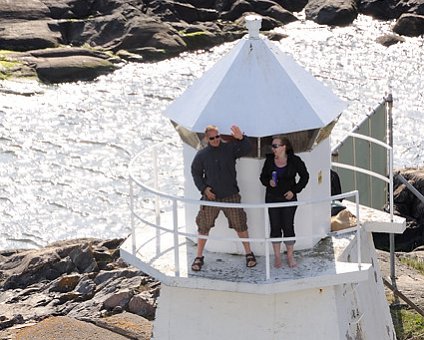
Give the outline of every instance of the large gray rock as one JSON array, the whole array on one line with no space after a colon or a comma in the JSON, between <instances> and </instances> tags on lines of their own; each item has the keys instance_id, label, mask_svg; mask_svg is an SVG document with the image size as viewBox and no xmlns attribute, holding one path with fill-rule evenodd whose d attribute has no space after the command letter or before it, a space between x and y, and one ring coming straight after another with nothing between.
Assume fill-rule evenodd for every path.
<instances>
[{"instance_id":1,"label":"large gray rock","mask_svg":"<svg viewBox=\"0 0 424 340\"><path fill-rule=\"evenodd\" d=\"M62 36L55 21L49 20L14 21L10 20L0 20L0 49L18 51L25 51L59 46L62 40Z\"/></svg>"},{"instance_id":2,"label":"large gray rock","mask_svg":"<svg viewBox=\"0 0 424 340\"><path fill-rule=\"evenodd\" d=\"M132 313L142 316L149 320L153 320L154 318L157 305L156 304L155 299L152 298L148 292L144 292L132 297L128 305L128 310Z\"/></svg>"},{"instance_id":3,"label":"large gray rock","mask_svg":"<svg viewBox=\"0 0 424 340\"><path fill-rule=\"evenodd\" d=\"M71 56L73 57L51 58L41 60L37 63L36 70L38 76L43 82L50 83L72 82L74 81L83 80L88 81L93 80L100 75L109 73L117 68L116 66L109 61L98 58L86 56ZM92 269L87 267L84 270Z\"/></svg>"},{"instance_id":4,"label":"large gray rock","mask_svg":"<svg viewBox=\"0 0 424 340\"><path fill-rule=\"evenodd\" d=\"M399 18L403 13L412 12L416 10L422 0L387 0L383 1L379 0L360 0L358 6L358 11L363 14L372 16L377 19L386 20L390 20Z\"/></svg>"},{"instance_id":5,"label":"large gray rock","mask_svg":"<svg viewBox=\"0 0 424 340\"><path fill-rule=\"evenodd\" d=\"M171 26L156 19L143 14L127 20L121 13L115 13L107 16L102 16L85 20L62 22L61 27L64 33L64 39L67 44L78 46L85 44L93 46L100 46L108 50L116 51L121 50L126 50L130 52L137 51L138 48L147 46L164 50L165 54L174 55L186 49L184 41L175 29Z\"/></svg>"},{"instance_id":6,"label":"large gray rock","mask_svg":"<svg viewBox=\"0 0 424 340\"><path fill-rule=\"evenodd\" d=\"M190 4L183 4L176 2L173 5L173 9L175 13L177 18L186 22L191 23L199 21L214 21L218 19L219 15L218 11L214 9L207 9L199 8L198 6L194 6Z\"/></svg>"},{"instance_id":7,"label":"large gray rock","mask_svg":"<svg viewBox=\"0 0 424 340\"><path fill-rule=\"evenodd\" d=\"M215 7L216 0L180 0L179 2L193 5L194 6L200 8L214 9Z\"/></svg>"},{"instance_id":8,"label":"large gray rock","mask_svg":"<svg viewBox=\"0 0 424 340\"><path fill-rule=\"evenodd\" d=\"M424 34L424 15L410 14L403 14L396 22L393 28L394 32L401 35L413 37L417 37Z\"/></svg>"},{"instance_id":9,"label":"large gray rock","mask_svg":"<svg viewBox=\"0 0 424 340\"><path fill-rule=\"evenodd\" d=\"M227 20L238 22L239 26L243 28L245 24L244 19L245 16L251 14L258 14L262 16L262 24L261 29L265 31L270 30L276 27L298 20L292 13L273 1L265 0L258 1L253 3L245 0L237 0L228 11L221 14L220 18Z\"/></svg>"},{"instance_id":10,"label":"large gray rock","mask_svg":"<svg viewBox=\"0 0 424 340\"><path fill-rule=\"evenodd\" d=\"M396 177L394 185L395 189L394 194L394 202L396 209L401 215L406 217L410 219L416 220L419 224L424 224L424 202L422 202ZM424 169L404 169L406 170L397 171L394 175L401 175L416 189L424 196Z\"/></svg>"},{"instance_id":11,"label":"large gray rock","mask_svg":"<svg viewBox=\"0 0 424 340\"><path fill-rule=\"evenodd\" d=\"M50 10L50 16L55 19L76 19L85 18L97 13L95 8L96 4L101 4L100 6L110 1L83 0L59 0L61 1L53 0L39 0Z\"/></svg>"},{"instance_id":12,"label":"large gray rock","mask_svg":"<svg viewBox=\"0 0 424 340\"><path fill-rule=\"evenodd\" d=\"M407 218L407 227L404 233L395 235L395 250L409 252L424 244L424 204L398 179L397 175L401 175L416 189L424 196L424 169L405 169L395 172L394 189L394 207L396 214ZM373 235L375 244L378 249L389 251L389 235L384 233L374 233Z\"/></svg>"},{"instance_id":13,"label":"large gray rock","mask_svg":"<svg viewBox=\"0 0 424 340\"><path fill-rule=\"evenodd\" d=\"M278 4L284 8L285 9L291 12L298 12L302 11L308 2L308 0L274 0L274 2Z\"/></svg>"},{"instance_id":14,"label":"large gray rock","mask_svg":"<svg viewBox=\"0 0 424 340\"><path fill-rule=\"evenodd\" d=\"M405 42L405 38L402 37L398 35L392 34L386 34L382 36L381 36L376 39L376 43L377 42L386 47L388 47L397 43L404 42Z\"/></svg>"},{"instance_id":15,"label":"large gray rock","mask_svg":"<svg viewBox=\"0 0 424 340\"><path fill-rule=\"evenodd\" d=\"M238 19L241 18L244 13L249 12L254 12L254 8L252 3L246 0L237 0L231 7L228 11L222 13L220 17L221 19L226 20L233 21Z\"/></svg>"},{"instance_id":16,"label":"large gray rock","mask_svg":"<svg viewBox=\"0 0 424 340\"><path fill-rule=\"evenodd\" d=\"M282 7L278 5L273 5L262 12L262 14L266 16L276 20L280 23L287 24L298 20L298 18L290 12Z\"/></svg>"},{"instance_id":17,"label":"large gray rock","mask_svg":"<svg viewBox=\"0 0 424 340\"><path fill-rule=\"evenodd\" d=\"M33 75L39 76L41 80L47 83L53 83L66 82L80 80L91 80L102 74L108 73L114 70L118 67L116 63L121 61L116 58L111 58L109 54L91 49L77 48L49 48L45 49L19 53L9 54L8 58L32 67ZM58 265L63 266L67 265L62 259ZM91 255L96 257L96 254Z\"/></svg>"},{"instance_id":18,"label":"large gray rock","mask_svg":"<svg viewBox=\"0 0 424 340\"><path fill-rule=\"evenodd\" d=\"M49 18L50 14L49 8L42 3L44 2L37 0L0 0L0 23L6 20L21 20L30 21L40 19L45 19Z\"/></svg>"},{"instance_id":19,"label":"large gray rock","mask_svg":"<svg viewBox=\"0 0 424 340\"><path fill-rule=\"evenodd\" d=\"M305 9L306 18L320 24L339 26L346 26L352 23L355 18L358 16L356 4L356 0L310 0L306 6Z\"/></svg>"},{"instance_id":20,"label":"large gray rock","mask_svg":"<svg viewBox=\"0 0 424 340\"><path fill-rule=\"evenodd\" d=\"M56 252L47 250L41 252L35 253L35 251L30 250L12 256L0 265L0 277L2 285L5 289L20 288L24 288L40 280L46 279L51 280L55 279L64 273L57 268L56 264L60 262L61 258Z\"/></svg>"}]
</instances>

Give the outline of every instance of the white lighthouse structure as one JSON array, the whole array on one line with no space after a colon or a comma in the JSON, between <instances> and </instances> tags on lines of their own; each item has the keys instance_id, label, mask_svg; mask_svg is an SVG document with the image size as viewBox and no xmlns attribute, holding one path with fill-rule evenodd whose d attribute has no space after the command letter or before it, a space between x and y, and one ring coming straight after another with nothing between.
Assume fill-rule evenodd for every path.
<instances>
[{"instance_id":1,"label":"white lighthouse structure","mask_svg":"<svg viewBox=\"0 0 424 340\"><path fill-rule=\"evenodd\" d=\"M237 172L243 201L247 203L257 202L265 196L265 189L258 181L265 155L271 152L272 135L286 135L292 142L295 153L299 154L306 164L311 177L307 186L299 195L299 200L309 201L318 200L329 196L330 148L328 137L336 120L346 105L325 86L311 75L275 45L259 34L261 18L257 16L248 16L247 20L248 34L231 51L200 78L167 108L166 113L182 136L189 143L184 143L185 183L185 196L195 199L199 199L199 192L191 180L190 164L201 143L205 127L210 124L217 125L223 135L229 134L231 124L237 124L251 140L254 150L250 157L242 158L238 163ZM300 237L296 243L296 249L311 248L319 239L307 236L324 234L330 230L330 206L328 201L314 206L299 206L295 218L296 235ZM264 228L256 227L264 224L264 211L251 209L247 211L251 238L264 237ZM216 242L212 240L207 245L207 250L243 253L240 242ZM222 216L217 225L222 226L213 230L213 234L230 238L234 232L225 227L228 221ZM194 221L198 207L186 210L186 221ZM256 254L263 254L264 248L263 244L255 243L252 248ZM187 227L194 233L197 226L188 224Z\"/></svg>"},{"instance_id":2,"label":"white lighthouse structure","mask_svg":"<svg viewBox=\"0 0 424 340\"><path fill-rule=\"evenodd\" d=\"M153 334L153 339L246 339L250 340L293 339L394 339L395 335L385 295L371 234L374 228L388 232L402 232L406 221L357 206L355 212L358 219L358 226L335 234L330 232L330 179L331 157L329 135L346 104L275 45L259 34L261 19L257 16L250 16L246 19L249 32L230 51L168 107L166 114L183 140L184 196L179 197L164 193L134 180L141 190L172 203L170 209L157 209L156 221L145 218L135 211L143 204L131 203L134 220L140 221L121 248L121 255L124 259L162 282ZM200 205L200 195L192 180L190 166L194 156L201 147L205 127L211 124L218 126L224 139L230 137L230 128L234 123L242 129L253 145L252 153L237 162L237 175L243 206L247 213L252 249L257 256L258 264L255 268L245 268L241 243L228 228L226 219L221 215L210 234L205 253L205 264L200 272L194 272L189 268L195 256L197 237L195 218ZM305 161L310 177L308 185L298 196L299 204L295 219L296 242L295 246L296 268L274 268L269 264L270 246L267 206L264 202L265 190L259 180L260 171L274 135L285 135L291 140L295 152ZM361 220L361 210L366 213Z\"/></svg>"}]
</instances>

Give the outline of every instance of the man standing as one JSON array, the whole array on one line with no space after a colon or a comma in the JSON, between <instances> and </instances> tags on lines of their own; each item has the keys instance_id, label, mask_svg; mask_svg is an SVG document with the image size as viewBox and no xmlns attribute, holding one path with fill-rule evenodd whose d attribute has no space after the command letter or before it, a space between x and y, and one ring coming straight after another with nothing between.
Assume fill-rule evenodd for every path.
<instances>
[{"instance_id":1,"label":"man standing","mask_svg":"<svg viewBox=\"0 0 424 340\"><path fill-rule=\"evenodd\" d=\"M191 170L195 185L202 194L202 200L231 203L240 203L241 199L237 183L235 166L237 158L247 155L251 148L249 141L244 136L239 127L235 125L231 127L231 133L235 140L227 143L221 141L219 131L216 126L211 125L206 127L205 131L205 135L208 145L197 153L192 163ZM246 212L241 208L229 208L209 206L201 206L198 214L196 220L199 235L205 236L209 235L209 231L214 225L220 211L222 210L228 221L229 227L235 230L240 238L248 238L247 223ZM203 238L198 238L197 255L191 267L193 271L200 271L204 263L203 251L207 240ZM256 260L254 255L250 248L249 242L242 242L246 255L246 267L254 267L256 264Z\"/></svg>"}]
</instances>

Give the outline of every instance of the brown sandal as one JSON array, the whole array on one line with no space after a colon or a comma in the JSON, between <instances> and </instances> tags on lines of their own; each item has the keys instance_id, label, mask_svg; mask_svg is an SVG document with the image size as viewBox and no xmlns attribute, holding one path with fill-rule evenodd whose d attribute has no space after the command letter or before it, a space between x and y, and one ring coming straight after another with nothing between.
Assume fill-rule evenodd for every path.
<instances>
[{"instance_id":1,"label":"brown sandal","mask_svg":"<svg viewBox=\"0 0 424 340\"><path fill-rule=\"evenodd\" d=\"M200 271L204 263L204 256L200 256L202 257L196 257L193 262L191 268L194 271Z\"/></svg>"},{"instance_id":2,"label":"brown sandal","mask_svg":"<svg viewBox=\"0 0 424 340\"><path fill-rule=\"evenodd\" d=\"M252 267L256 266L257 263L256 260L255 256L252 251L251 253L245 255L246 257L246 265L248 268L252 268Z\"/></svg>"}]
</instances>

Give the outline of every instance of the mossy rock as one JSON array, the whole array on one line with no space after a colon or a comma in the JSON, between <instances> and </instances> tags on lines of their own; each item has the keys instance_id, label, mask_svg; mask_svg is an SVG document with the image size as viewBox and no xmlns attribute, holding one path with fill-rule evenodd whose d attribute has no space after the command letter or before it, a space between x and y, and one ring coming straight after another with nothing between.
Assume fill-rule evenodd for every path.
<instances>
[{"instance_id":1,"label":"mossy rock","mask_svg":"<svg viewBox=\"0 0 424 340\"><path fill-rule=\"evenodd\" d=\"M110 73L117 69L117 66L106 60L88 56L71 56L73 57L49 58L38 63L37 62L36 71L40 80L46 83L52 83L71 82L80 80L87 81L93 80L101 75Z\"/></svg>"},{"instance_id":2,"label":"mossy rock","mask_svg":"<svg viewBox=\"0 0 424 340\"><path fill-rule=\"evenodd\" d=\"M210 48L217 45L217 42L222 43L225 41L215 34L206 31L202 31L188 32L181 31L179 33L183 40L189 50L194 50Z\"/></svg>"}]
</instances>

